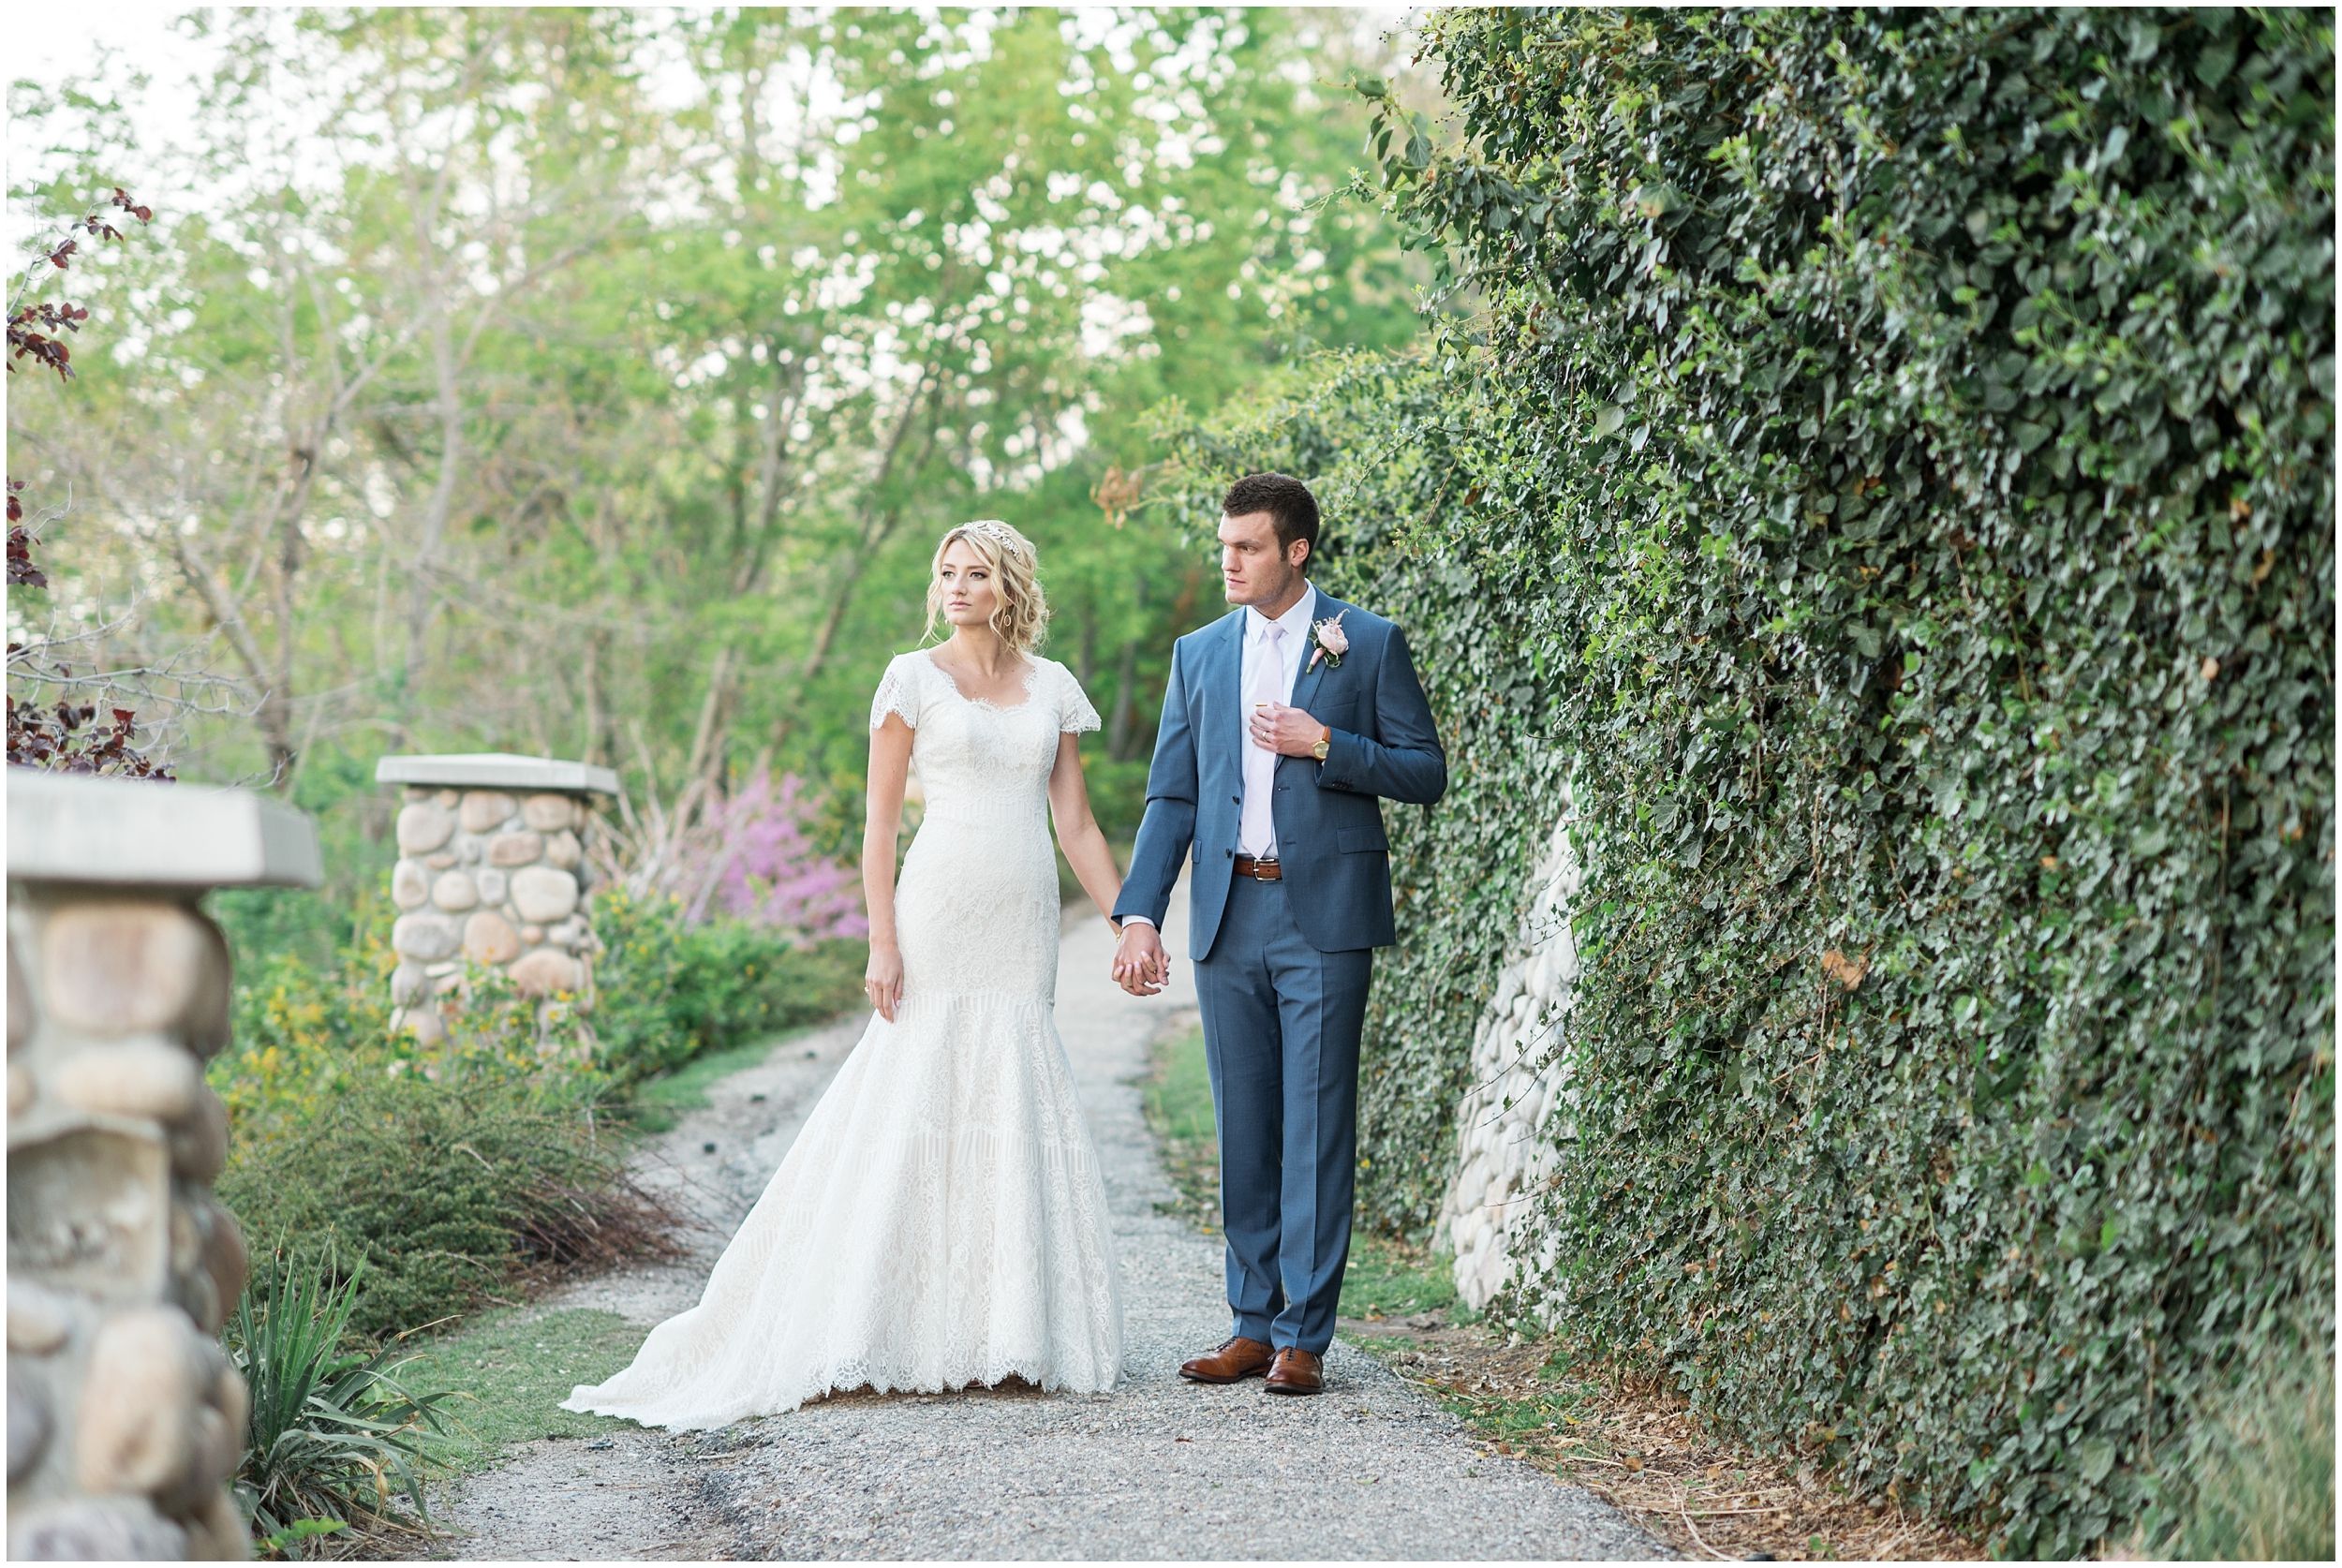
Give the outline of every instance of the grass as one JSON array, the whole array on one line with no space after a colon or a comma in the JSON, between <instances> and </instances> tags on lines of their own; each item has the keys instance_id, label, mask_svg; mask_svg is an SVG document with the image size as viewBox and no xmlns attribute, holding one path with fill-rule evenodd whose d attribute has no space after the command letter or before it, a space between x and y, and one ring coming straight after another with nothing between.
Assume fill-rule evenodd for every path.
<instances>
[{"instance_id":1,"label":"grass","mask_svg":"<svg viewBox=\"0 0 2342 1568\"><path fill-rule=\"evenodd\" d=\"M674 1071L637 1085L630 1095L630 1105L633 1125L643 1132L655 1133L670 1131L689 1112L706 1107L709 1088L719 1080L740 1071L760 1066L779 1047L812 1031L809 1028L762 1038L756 1042L698 1055Z\"/></svg>"},{"instance_id":2,"label":"grass","mask_svg":"<svg viewBox=\"0 0 2342 1568\"><path fill-rule=\"evenodd\" d=\"M1156 1050L1156 1071L1147 1086L1147 1104L1149 1120L1159 1135L1199 1144L1210 1144L1216 1159L1216 1126L1203 1032L1199 1027L1166 1039Z\"/></svg>"},{"instance_id":3,"label":"grass","mask_svg":"<svg viewBox=\"0 0 2342 1568\"><path fill-rule=\"evenodd\" d=\"M1344 1280L1341 1306L1344 1316L1362 1320L1402 1319L1435 1312L1446 1324L1476 1323L1479 1315L1460 1304L1450 1262L1445 1256L1382 1235L1356 1235Z\"/></svg>"},{"instance_id":4,"label":"grass","mask_svg":"<svg viewBox=\"0 0 2342 1568\"><path fill-rule=\"evenodd\" d=\"M523 1309L485 1314L456 1333L421 1346L408 1380L420 1396L440 1391L450 1396L437 1407L448 1427L426 1444L430 1459L442 1472L468 1473L493 1467L521 1442L551 1438L588 1438L632 1427L631 1423L558 1409L575 1384L600 1383L631 1362L647 1331L607 1310L577 1309L544 1311Z\"/></svg>"},{"instance_id":5,"label":"grass","mask_svg":"<svg viewBox=\"0 0 2342 1568\"><path fill-rule=\"evenodd\" d=\"M2166 1550L2174 1559L2199 1561L2333 1561L2335 1552L2334 1365L2312 1353L2307 1368L2251 1382L2219 1419L2189 1516Z\"/></svg>"},{"instance_id":6,"label":"grass","mask_svg":"<svg viewBox=\"0 0 2342 1568\"><path fill-rule=\"evenodd\" d=\"M1207 1234L1219 1235L1222 1223L1219 1198L1219 1163L1213 1107L1202 1032L1199 1027L1157 1041L1152 1050L1152 1070L1145 1085L1143 1098L1146 1117L1161 1146L1164 1166L1178 1194L1172 1201L1157 1203L1158 1211L1184 1217Z\"/></svg>"}]
</instances>

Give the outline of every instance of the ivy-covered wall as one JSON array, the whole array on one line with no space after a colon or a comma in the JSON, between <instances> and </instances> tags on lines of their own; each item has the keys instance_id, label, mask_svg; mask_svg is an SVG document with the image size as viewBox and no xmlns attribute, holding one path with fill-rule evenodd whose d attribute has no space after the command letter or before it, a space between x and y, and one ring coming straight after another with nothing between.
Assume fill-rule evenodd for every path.
<instances>
[{"instance_id":1,"label":"ivy-covered wall","mask_svg":"<svg viewBox=\"0 0 2342 1568\"><path fill-rule=\"evenodd\" d=\"M1579 1099L1539 1219L1562 1262L1518 1302L1671 1378L1712 1420L1821 1457L1849 1481L1980 1522L2017 1555L2072 1555L2172 1502L2188 1421L2255 1357L2333 1354L2333 65L2330 11L1462 12L1436 19L1431 40L1461 124L1432 127L1387 103L1374 154L1388 200L1453 267L1463 315L1416 362L1327 361L1182 444L1199 504L1222 472L1277 466L1316 481L1335 540L1325 581L1408 628L1450 746L1456 785L1436 813L1393 812L1403 943L1380 970L1369 1041L1363 1206L1374 1222L1416 1229L1436 1210L1471 1035L1567 771L1579 812L1581 981L1566 1040Z\"/></svg>"}]
</instances>

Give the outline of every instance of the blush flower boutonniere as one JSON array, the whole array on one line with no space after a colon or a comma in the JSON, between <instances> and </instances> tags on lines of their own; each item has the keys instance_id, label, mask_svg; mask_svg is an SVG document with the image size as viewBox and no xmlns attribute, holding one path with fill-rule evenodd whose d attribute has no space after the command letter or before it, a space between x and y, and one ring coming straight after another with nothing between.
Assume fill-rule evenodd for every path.
<instances>
[{"instance_id":1,"label":"blush flower boutonniere","mask_svg":"<svg viewBox=\"0 0 2342 1568\"><path fill-rule=\"evenodd\" d=\"M1311 633L1313 648L1307 668L1313 668L1320 658L1327 659L1329 668L1340 669L1342 658L1350 649L1346 633L1340 623L1346 610L1340 614L1313 623Z\"/></svg>"}]
</instances>

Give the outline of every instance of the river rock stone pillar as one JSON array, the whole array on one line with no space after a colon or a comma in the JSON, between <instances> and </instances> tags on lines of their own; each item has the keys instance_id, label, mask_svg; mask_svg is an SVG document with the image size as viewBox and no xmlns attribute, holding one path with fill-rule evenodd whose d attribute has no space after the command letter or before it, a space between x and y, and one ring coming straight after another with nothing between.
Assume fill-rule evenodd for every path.
<instances>
[{"instance_id":1,"label":"river rock stone pillar","mask_svg":"<svg viewBox=\"0 0 2342 1568\"><path fill-rule=\"evenodd\" d=\"M393 928L393 945L400 959L392 978L394 1025L428 1045L445 1037L444 1001L461 989L467 963L503 971L525 997L571 995L590 1006L593 955L600 951L585 905L592 875L587 854L598 797L617 793L614 771L580 762L489 753L389 756L378 762L377 781L404 786L395 829L400 856L393 871L390 893L401 912Z\"/></svg>"},{"instance_id":2,"label":"river rock stone pillar","mask_svg":"<svg viewBox=\"0 0 2342 1568\"><path fill-rule=\"evenodd\" d=\"M1505 966L1475 1036L1470 1089L1457 1113L1460 1161L1443 1205L1434 1244L1452 1249L1458 1294L1476 1310L1505 1285L1517 1262L1516 1244L1549 1177L1554 1137L1567 1129L1568 1063L1562 1033L1579 965L1568 912L1583 878L1567 834L1572 814L1565 793L1563 816L1532 879L1513 958Z\"/></svg>"},{"instance_id":3,"label":"river rock stone pillar","mask_svg":"<svg viewBox=\"0 0 2342 1568\"><path fill-rule=\"evenodd\" d=\"M243 1291L247 1257L237 1223L210 1194L228 1150L228 1114L202 1078L202 1061L228 1043L231 973L228 944L197 903L214 886L319 884L319 862L314 828L299 812L243 791L10 769L7 775L7 1326L8 1544L11 1558L44 1560L237 1559L250 1555L245 1527L226 1487L241 1459L247 1391L215 1338Z\"/></svg>"}]
</instances>

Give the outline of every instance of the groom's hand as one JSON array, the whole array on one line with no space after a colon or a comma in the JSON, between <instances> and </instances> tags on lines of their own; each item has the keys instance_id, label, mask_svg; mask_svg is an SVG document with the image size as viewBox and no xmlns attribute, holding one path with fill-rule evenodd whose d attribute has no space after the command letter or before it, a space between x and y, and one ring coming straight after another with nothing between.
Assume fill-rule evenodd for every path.
<instances>
[{"instance_id":1,"label":"groom's hand","mask_svg":"<svg viewBox=\"0 0 2342 1568\"><path fill-rule=\"evenodd\" d=\"M1112 967L1113 978L1129 995L1149 996L1158 993L1167 982L1169 964L1157 930L1150 924L1133 922L1124 925Z\"/></svg>"},{"instance_id":2,"label":"groom's hand","mask_svg":"<svg viewBox=\"0 0 2342 1568\"><path fill-rule=\"evenodd\" d=\"M1303 709L1271 703L1254 706L1249 720L1253 743L1273 752L1295 758L1312 758L1314 746L1330 732Z\"/></svg>"}]
</instances>

